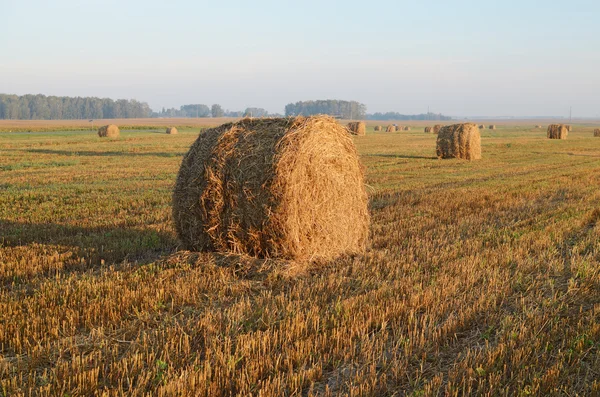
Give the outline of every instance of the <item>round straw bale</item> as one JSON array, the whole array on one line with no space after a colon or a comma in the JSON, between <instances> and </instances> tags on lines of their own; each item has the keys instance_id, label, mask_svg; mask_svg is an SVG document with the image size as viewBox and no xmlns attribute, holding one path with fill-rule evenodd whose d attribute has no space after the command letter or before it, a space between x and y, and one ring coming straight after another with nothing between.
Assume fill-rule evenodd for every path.
<instances>
[{"instance_id":1,"label":"round straw bale","mask_svg":"<svg viewBox=\"0 0 600 397\"><path fill-rule=\"evenodd\" d=\"M480 129L485 129L485 125L481 124L477 127Z\"/></svg>"},{"instance_id":2,"label":"round straw bale","mask_svg":"<svg viewBox=\"0 0 600 397\"><path fill-rule=\"evenodd\" d=\"M405 131L410 131L411 130L410 127L406 126L402 129Z\"/></svg>"},{"instance_id":3,"label":"round straw bale","mask_svg":"<svg viewBox=\"0 0 600 397\"><path fill-rule=\"evenodd\" d=\"M538 129L540 129L544 127L541 125L536 125L535 128Z\"/></svg>"},{"instance_id":4,"label":"round straw bale","mask_svg":"<svg viewBox=\"0 0 600 397\"><path fill-rule=\"evenodd\" d=\"M182 161L173 195L173 216L178 237L188 250L230 252L255 256L302 260L335 258L343 253L353 253L363 251L368 234L369 224L368 199L365 188L363 171L356 149L345 128L328 116L313 117L246 119L207 130L199 136Z\"/></svg>"},{"instance_id":5,"label":"round straw bale","mask_svg":"<svg viewBox=\"0 0 600 397\"><path fill-rule=\"evenodd\" d=\"M438 133L436 150L438 158L459 158L469 160L474 160L481 159L481 142L480 133L477 125L473 123L466 123L462 124L458 124L442 127Z\"/></svg>"},{"instance_id":6,"label":"round straw bale","mask_svg":"<svg viewBox=\"0 0 600 397\"><path fill-rule=\"evenodd\" d=\"M566 125L568 132L572 132L572 126L570 125Z\"/></svg>"},{"instance_id":7,"label":"round straw bale","mask_svg":"<svg viewBox=\"0 0 600 397\"><path fill-rule=\"evenodd\" d=\"M98 136L101 137L117 137L120 135L120 131L118 127L119 126L113 125L109 125L101 126L98 131Z\"/></svg>"},{"instance_id":8,"label":"round straw bale","mask_svg":"<svg viewBox=\"0 0 600 397\"><path fill-rule=\"evenodd\" d=\"M374 131L382 131L382 126L378 125L374 127Z\"/></svg>"},{"instance_id":9,"label":"round straw bale","mask_svg":"<svg viewBox=\"0 0 600 397\"><path fill-rule=\"evenodd\" d=\"M439 132L442 127L442 126L438 124L439 125L434 125L433 129L433 133L435 134L439 133Z\"/></svg>"},{"instance_id":10,"label":"round straw bale","mask_svg":"<svg viewBox=\"0 0 600 397\"><path fill-rule=\"evenodd\" d=\"M386 128L386 132L395 132L396 130L396 126L392 125L388 125Z\"/></svg>"},{"instance_id":11,"label":"round straw bale","mask_svg":"<svg viewBox=\"0 0 600 397\"><path fill-rule=\"evenodd\" d=\"M552 124L548 126L547 133L547 138L550 139L567 139L568 133L569 132L567 126L562 124Z\"/></svg>"},{"instance_id":12,"label":"round straw bale","mask_svg":"<svg viewBox=\"0 0 600 397\"><path fill-rule=\"evenodd\" d=\"M433 128L429 126L428 126L424 128L424 132L427 133L431 133L433 130Z\"/></svg>"},{"instance_id":13,"label":"round straw bale","mask_svg":"<svg viewBox=\"0 0 600 397\"><path fill-rule=\"evenodd\" d=\"M489 129L492 130L496 130L496 125L489 125Z\"/></svg>"},{"instance_id":14,"label":"round straw bale","mask_svg":"<svg viewBox=\"0 0 600 397\"><path fill-rule=\"evenodd\" d=\"M366 135L366 125L364 122L358 121L356 122L352 122L348 123L347 128L351 134L355 135L359 135L361 136Z\"/></svg>"},{"instance_id":15,"label":"round straw bale","mask_svg":"<svg viewBox=\"0 0 600 397\"><path fill-rule=\"evenodd\" d=\"M166 130L166 134L177 134L178 132L177 128L173 127L168 127Z\"/></svg>"},{"instance_id":16,"label":"round straw bale","mask_svg":"<svg viewBox=\"0 0 600 397\"><path fill-rule=\"evenodd\" d=\"M600 137L600 129L596 128L598 129L594 129L593 133L594 137Z\"/></svg>"}]
</instances>

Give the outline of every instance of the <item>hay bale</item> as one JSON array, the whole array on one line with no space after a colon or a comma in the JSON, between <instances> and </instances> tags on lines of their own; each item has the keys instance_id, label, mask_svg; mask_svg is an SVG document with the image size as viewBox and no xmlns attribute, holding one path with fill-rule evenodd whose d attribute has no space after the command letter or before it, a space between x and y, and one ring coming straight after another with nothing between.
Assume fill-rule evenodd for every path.
<instances>
[{"instance_id":1,"label":"hay bale","mask_svg":"<svg viewBox=\"0 0 600 397\"><path fill-rule=\"evenodd\" d=\"M101 126L98 131L98 136L101 137L117 137L120 135L120 131L118 127L119 126L113 125L109 125Z\"/></svg>"},{"instance_id":2,"label":"hay bale","mask_svg":"<svg viewBox=\"0 0 600 397\"><path fill-rule=\"evenodd\" d=\"M424 130L425 133L431 133L433 130L433 128L429 126L427 127L425 127Z\"/></svg>"},{"instance_id":3,"label":"hay bale","mask_svg":"<svg viewBox=\"0 0 600 397\"><path fill-rule=\"evenodd\" d=\"M369 230L368 199L365 188L363 171L356 149L345 128L329 116L316 117L246 119L207 130L199 136L184 158L179 171L173 196L173 216L177 234L186 249L203 251L210 250L263 257L275 257L300 260L317 258L331 259L343 254L363 251Z\"/></svg>"},{"instance_id":4,"label":"hay bale","mask_svg":"<svg viewBox=\"0 0 600 397\"><path fill-rule=\"evenodd\" d=\"M481 124L477 127L480 129L485 129L485 125Z\"/></svg>"},{"instance_id":5,"label":"hay bale","mask_svg":"<svg viewBox=\"0 0 600 397\"><path fill-rule=\"evenodd\" d=\"M566 125L568 132L572 132L572 126L570 125Z\"/></svg>"},{"instance_id":6,"label":"hay bale","mask_svg":"<svg viewBox=\"0 0 600 397\"><path fill-rule=\"evenodd\" d=\"M406 126L402 129L405 131L410 131L411 130L410 127Z\"/></svg>"},{"instance_id":7,"label":"hay bale","mask_svg":"<svg viewBox=\"0 0 600 397\"><path fill-rule=\"evenodd\" d=\"M481 159L481 142L480 133L477 125L473 123L465 123L446 126L440 129L437 139L437 146L436 150L438 158L446 159L447 158L459 158L469 160L474 160Z\"/></svg>"},{"instance_id":8,"label":"hay bale","mask_svg":"<svg viewBox=\"0 0 600 397\"><path fill-rule=\"evenodd\" d=\"M170 127L166 129L166 134L177 134L178 132L178 130L174 127Z\"/></svg>"},{"instance_id":9,"label":"hay bale","mask_svg":"<svg viewBox=\"0 0 600 397\"><path fill-rule=\"evenodd\" d=\"M396 130L396 126L392 125L388 125L386 128L386 132L395 132Z\"/></svg>"},{"instance_id":10,"label":"hay bale","mask_svg":"<svg viewBox=\"0 0 600 397\"><path fill-rule=\"evenodd\" d=\"M433 133L436 134L438 134L442 127L442 126L438 124L439 125L434 125L433 129Z\"/></svg>"},{"instance_id":11,"label":"hay bale","mask_svg":"<svg viewBox=\"0 0 600 397\"><path fill-rule=\"evenodd\" d=\"M358 121L356 122L352 122L348 123L347 127L348 131L350 131L351 134L356 135L362 136L366 135L366 125L364 122Z\"/></svg>"},{"instance_id":12,"label":"hay bale","mask_svg":"<svg viewBox=\"0 0 600 397\"><path fill-rule=\"evenodd\" d=\"M593 134L594 137L600 137L600 129L594 129Z\"/></svg>"},{"instance_id":13,"label":"hay bale","mask_svg":"<svg viewBox=\"0 0 600 397\"><path fill-rule=\"evenodd\" d=\"M492 130L496 130L496 125L489 125L489 129Z\"/></svg>"},{"instance_id":14,"label":"hay bale","mask_svg":"<svg viewBox=\"0 0 600 397\"><path fill-rule=\"evenodd\" d=\"M378 125L374 127L374 131L382 131L382 126Z\"/></svg>"},{"instance_id":15,"label":"hay bale","mask_svg":"<svg viewBox=\"0 0 600 397\"><path fill-rule=\"evenodd\" d=\"M535 128L538 129L540 129L544 127L541 125L536 125Z\"/></svg>"},{"instance_id":16,"label":"hay bale","mask_svg":"<svg viewBox=\"0 0 600 397\"><path fill-rule=\"evenodd\" d=\"M552 124L548 126L547 133L547 138L550 139L567 139L568 133L569 132L567 126L560 124Z\"/></svg>"}]
</instances>

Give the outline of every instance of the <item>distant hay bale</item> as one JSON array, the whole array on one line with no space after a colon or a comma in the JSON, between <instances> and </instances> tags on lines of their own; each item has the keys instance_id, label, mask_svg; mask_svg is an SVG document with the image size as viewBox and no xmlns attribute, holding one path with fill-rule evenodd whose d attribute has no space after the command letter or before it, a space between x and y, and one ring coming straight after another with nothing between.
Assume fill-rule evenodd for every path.
<instances>
[{"instance_id":1,"label":"distant hay bale","mask_svg":"<svg viewBox=\"0 0 600 397\"><path fill-rule=\"evenodd\" d=\"M388 125L386 128L386 132L395 132L396 130L396 126L392 125Z\"/></svg>"},{"instance_id":2,"label":"distant hay bale","mask_svg":"<svg viewBox=\"0 0 600 397\"><path fill-rule=\"evenodd\" d=\"M434 125L433 129L433 133L436 134L438 134L440 130L442 127L442 126L438 124L439 125Z\"/></svg>"},{"instance_id":3,"label":"distant hay bale","mask_svg":"<svg viewBox=\"0 0 600 397\"><path fill-rule=\"evenodd\" d=\"M358 121L356 122L352 122L348 123L347 128L350 132L351 134L356 135L362 136L366 135L366 125L364 122Z\"/></svg>"},{"instance_id":4,"label":"distant hay bale","mask_svg":"<svg viewBox=\"0 0 600 397\"><path fill-rule=\"evenodd\" d=\"M118 126L112 124L110 125L101 126L98 131L98 136L101 137L117 137L120 135L120 131L118 127Z\"/></svg>"},{"instance_id":5,"label":"distant hay bale","mask_svg":"<svg viewBox=\"0 0 600 397\"><path fill-rule=\"evenodd\" d=\"M410 127L406 126L402 129L405 131L410 131L411 130Z\"/></svg>"},{"instance_id":6,"label":"distant hay bale","mask_svg":"<svg viewBox=\"0 0 600 397\"><path fill-rule=\"evenodd\" d=\"M572 132L572 126L570 125L566 125L568 132Z\"/></svg>"},{"instance_id":7,"label":"distant hay bale","mask_svg":"<svg viewBox=\"0 0 600 397\"><path fill-rule=\"evenodd\" d=\"M485 129L485 125L481 124L477 127L480 129Z\"/></svg>"},{"instance_id":8,"label":"distant hay bale","mask_svg":"<svg viewBox=\"0 0 600 397\"><path fill-rule=\"evenodd\" d=\"M552 124L548 126L547 133L547 138L550 139L567 139L568 133L568 128L566 125L560 124Z\"/></svg>"},{"instance_id":9,"label":"distant hay bale","mask_svg":"<svg viewBox=\"0 0 600 397\"><path fill-rule=\"evenodd\" d=\"M489 129L492 130L496 130L496 125L489 125Z\"/></svg>"},{"instance_id":10,"label":"distant hay bale","mask_svg":"<svg viewBox=\"0 0 600 397\"><path fill-rule=\"evenodd\" d=\"M166 129L166 134L177 134L178 132L177 128L174 127L170 127Z\"/></svg>"},{"instance_id":11,"label":"distant hay bale","mask_svg":"<svg viewBox=\"0 0 600 397\"><path fill-rule=\"evenodd\" d=\"M440 129L437 139L437 146L436 150L438 158L446 159L447 158L457 158L469 160L474 160L481 159L481 142L480 133L477 125L473 123L466 123L447 126Z\"/></svg>"},{"instance_id":12,"label":"distant hay bale","mask_svg":"<svg viewBox=\"0 0 600 397\"><path fill-rule=\"evenodd\" d=\"M427 133L431 133L433 130L433 128L429 126L428 126L424 128L424 132Z\"/></svg>"},{"instance_id":13,"label":"distant hay bale","mask_svg":"<svg viewBox=\"0 0 600 397\"><path fill-rule=\"evenodd\" d=\"M538 129L540 129L544 127L541 125L536 125L535 128Z\"/></svg>"},{"instance_id":14,"label":"distant hay bale","mask_svg":"<svg viewBox=\"0 0 600 397\"><path fill-rule=\"evenodd\" d=\"M593 133L594 137L600 137L600 129L594 129Z\"/></svg>"},{"instance_id":15,"label":"distant hay bale","mask_svg":"<svg viewBox=\"0 0 600 397\"><path fill-rule=\"evenodd\" d=\"M187 250L230 252L261 257L274 257L297 260L332 259L343 253L356 253L364 249L369 230L368 198L365 187L364 175L357 151L345 128L329 116L314 117L246 119L207 130L199 136L183 159L173 194L173 216L178 237Z\"/></svg>"},{"instance_id":16,"label":"distant hay bale","mask_svg":"<svg viewBox=\"0 0 600 397\"><path fill-rule=\"evenodd\" d=\"M378 125L374 127L374 131L382 131L382 126Z\"/></svg>"}]
</instances>

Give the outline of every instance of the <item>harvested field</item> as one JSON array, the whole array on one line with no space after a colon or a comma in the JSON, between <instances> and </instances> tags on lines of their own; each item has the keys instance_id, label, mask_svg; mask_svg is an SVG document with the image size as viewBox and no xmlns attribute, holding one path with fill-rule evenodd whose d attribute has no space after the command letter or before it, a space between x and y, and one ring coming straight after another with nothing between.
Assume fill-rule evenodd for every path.
<instances>
[{"instance_id":1,"label":"harvested field","mask_svg":"<svg viewBox=\"0 0 600 397\"><path fill-rule=\"evenodd\" d=\"M435 134L374 134L367 139L353 138L365 167L372 221L366 253L307 264L291 261L182 251L173 226L171 197L180 163L199 133L181 128L178 135L165 135L165 125L156 131L121 131L120 140L99 139L94 132L0 133L0 396L17 396L304 395L436 396L441 395L598 395L600 391L600 174L600 148L592 134L596 126L576 125L568 140L557 142L523 122L521 126L502 124L499 131L480 130L483 158L478 161L441 161L434 157Z\"/></svg>"}]
</instances>

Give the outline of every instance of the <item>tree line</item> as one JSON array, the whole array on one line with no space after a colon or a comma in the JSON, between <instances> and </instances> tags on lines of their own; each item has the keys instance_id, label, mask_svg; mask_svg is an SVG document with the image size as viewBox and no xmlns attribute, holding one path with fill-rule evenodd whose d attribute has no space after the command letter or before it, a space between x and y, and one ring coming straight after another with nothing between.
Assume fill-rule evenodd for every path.
<instances>
[{"instance_id":1,"label":"tree line","mask_svg":"<svg viewBox=\"0 0 600 397\"><path fill-rule=\"evenodd\" d=\"M123 99L115 100L107 98L85 97L64 97L39 95L23 95L23 96L0 94L0 119L39 120L93 119L112 118L146 118L151 116L152 111L147 103L134 100L127 100Z\"/></svg>"},{"instance_id":2,"label":"tree line","mask_svg":"<svg viewBox=\"0 0 600 397\"><path fill-rule=\"evenodd\" d=\"M4 94L0 94L0 119L41 120L96 119L142 118L157 117L186 118L221 117L280 117L280 114L273 114L262 108L254 107L249 107L242 111L233 111L225 110L218 104L214 104L210 107L203 104L191 104L183 105L178 109L174 108L164 109L158 112L153 112L147 103L134 100L101 98L93 97L64 97L39 95L25 95L21 96ZM285 116L290 116L326 114L345 119L398 120L450 120L451 117L432 113L413 115L405 115L395 112L367 114L365 105L356 101L332 100L312 100L292 103L285 106Z\"/></svg>"},{"instance_id":3,"label":"tree line","mask_svg":"<svg viewBox=\"0 0 600 397\"><path fill-rule=\"evenodd\" d=\"M307 116L319 114L327 114L336 117L346 119L364 119L366 116L366 105L363 104L356 101L332 100L312 100L308 101L300 101L295 103L291 103L285 106L285 116L298 116L300 115Z\"/></svg>"},{"instance_id":4,"label":"tree line","mask_svg":"<svg viewBox=\"0 0 600 397\"><path fill-rule=\"evenodd\" d=\"M424 114L412 115L406 115L395 112L389 112L385 113L376 113L367 115L367 119L374 120L433 120L437 121L446 120L451 120L451 117L440 114L428 113Z\"/></svg>"}]
</instances>

